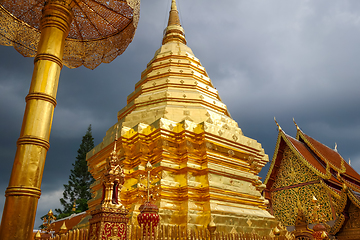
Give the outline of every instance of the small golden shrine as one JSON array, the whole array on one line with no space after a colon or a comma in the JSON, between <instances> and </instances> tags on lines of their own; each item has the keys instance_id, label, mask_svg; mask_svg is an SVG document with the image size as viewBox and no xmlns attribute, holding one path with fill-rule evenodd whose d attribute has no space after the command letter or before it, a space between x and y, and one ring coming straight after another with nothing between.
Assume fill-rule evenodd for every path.
<instances>
[{"instance_id":1,"label":"small golden shrine","mask_svg":"<svg viewBox=\"0 0 360 240\"><path fill-rule=\"evenodd\" d=\"M295 124L297 131L296 138L287 135L278 124L279 132L276 147L269 171L265 180L266 188L264 191L265 198L269 201L269 211L284 225L289 227L294 226L297 232L310 233L309 224L324 223L329 234L337 237L337 239L359 239L360 233L360 176L341 156L337 150L337 145L334 150L328 147L307 135Z\"/></svg>"},{"instance_id":2,"label":"small golden shrine","mask_svg":"<svg viewBox=\"0 0 360 240\"><path fill-rule=\"evenodd\" d=\"M255 232L262 235L268 235L276 223L273 216L266 210L266 202L261 192L265 187L258 175L263 166L269 161L260 143L255 140L244 136L237 123L233 120L212 83L205 69L186 44L184 30L181 26L175 0L172 1L168 24L165 30L162 45L141 75L141 79L135 86L135 91L128 96L126 105L118 114L117 123L108 130L102 142L87 154L88 168L96 180L92 186L93 199L89 201L89 211L93 211L103 200L103 187L101 180L105 170L106 160L113 149L115 135L119 135L116 154L124 170L125 180L121 195L121 202L130 211L131 223L136 223L136 217L139 213L139 207L145 200L141 197L145 191L141 186L141 177L146 173L145 168L148 161L153 167L150 174L157 177L151 182L150 189L153 196L158 195L152 202L158 206L161 223L181 225L183 227L206 227L213 218L218 231L237 232Z\"/></svg>"}]
</instances>

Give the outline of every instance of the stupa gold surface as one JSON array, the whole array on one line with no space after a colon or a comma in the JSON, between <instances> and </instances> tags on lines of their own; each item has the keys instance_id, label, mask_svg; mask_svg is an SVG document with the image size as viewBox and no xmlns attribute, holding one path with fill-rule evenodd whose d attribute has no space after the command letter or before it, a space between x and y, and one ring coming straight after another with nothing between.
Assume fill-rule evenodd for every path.
<instances>
[{"instance_id":1,"label":"stupa gold surface","mask_svg":"<svg viewBox=\"0 0 360 240\"><path fill-rule=\"evenodd\" d=\"M266 187L259 179L258 174L263 166L269 161L259 142L245 136L232 118L213 85L205 69L187 45L183 28L181 27L175 0L172 1L168 25L165 31L162 45L141 75L141 80L135 85L135 91L128 96L127 106L118 112L118 122L107 131L102 143L95 147L87 156L90 171L97 181L92 185L93 199L89 201L90 212L102 202L102 187L100 179L105 169L106 160L112 150L116 133L120 135L117 153L122 162L125 173L125 181L121 196L122 203L129 209L132 216L131 221L135 224L139 206L145 200L140 198L142 191L139 187L139 176L145 174L145 166L148 161L153 165L152 174L160 174L161 178L152 184L159 189L159 196L154 202L159 208L161 223L170 224L178 224L189 227L207 227L212 217L218 231L256 232L266 236L276 224L273 216L266 211L265 200L259 192Z\"/></svg>"}]
</instances>

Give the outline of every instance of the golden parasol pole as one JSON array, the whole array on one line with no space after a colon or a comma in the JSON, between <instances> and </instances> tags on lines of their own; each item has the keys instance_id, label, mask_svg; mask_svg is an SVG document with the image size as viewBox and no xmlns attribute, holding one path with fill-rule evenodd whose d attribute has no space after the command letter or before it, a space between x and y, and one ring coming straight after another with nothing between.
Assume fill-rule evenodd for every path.
<instances>
[{"instance_id":1,"label":"golden parasol pole","mask_svg":"<svg viewBox=\"0 0 360 240\"><path fill-rule=\"evenodd\" d=\"M34 60L34 69L29 93L26 98L26 106L20 136L17 142L17 149L16 153L9 185L5 193L6 198L0 230L0 239L9 240L32 239L32 235L38 200L41 194L41 183L46 155L50 145L49 141L54 109L56 105L56 97L60 72L62 67L62 61L65 39L69 32L70 26L73 16L71 8L72 0L48 0L43 9L40 28L41 32L40 41L37 50L37 54Z\"/></svg>"}]
</instances>

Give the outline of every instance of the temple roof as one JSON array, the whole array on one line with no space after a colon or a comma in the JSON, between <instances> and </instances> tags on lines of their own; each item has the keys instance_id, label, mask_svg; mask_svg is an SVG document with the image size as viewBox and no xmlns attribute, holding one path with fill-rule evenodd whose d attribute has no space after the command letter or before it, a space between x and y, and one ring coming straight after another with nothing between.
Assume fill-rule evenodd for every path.
<instances>
[{"instance_id":1,"label":"temple roof","mask_svg":"<svg viewBox=\"0 0 360 240\"><path fill-rule=\"evenodd\" d=\"M335 220L332 227L330 229L329 233L333 235L337 234L346 224L347 221L349 221L348 214L349 209L350 205L351 204L355 205L359 210L360 208L360 194L357 186L354 190L354 185L349 184L346 180L345 182L339 175L339 180L343 182L342 187L340 192L337 191L339 198L338 204L336 210L336 214L337 212L338 216Z\"/></svg>"},{"instance_id":2,"label":"temple roof","mask_svg":"<svg viewBox=\"0 0 360 240\"><path fill-rule=\"evenodd\" d=\"M309 136L303 133L300 128L298 128L297 133L297 139L306 143L307 146L313 151L325 162L329 163L332 169L333 169L337 172L340 172L344 177L345 175L346 179L353 180L356 184L360 186L360 176L342 157L335 149L332 149Z\"/></svg>"},{"instance_id":3,"label":"temple roof","mask_svg":"<svg viewBox=\"0 0 360 240\"><path fill-rule=\"evenodd\" d=\"M55 233L58 233L64 222L65 224L67 229L70 230L72 229L82 221L87 215L87 214L85 211L77 214L73 214L68 217L54 221L54 229Z\"/></svg>"},{"instance_id":4,"label":"temple roof","mask_svg":"<svg viewBox=\"0 0 360 240\"><path fill-rule=\"evenodd\" d=\"M332 149L303 133L296 123L297 131L296 139L288 135L279 127L278 139L271 165L264 183L267 185L267 190L270 190L276 178L283 156L283 151L286 145L293 151L306 166L333 188L340 192L342 186L342 182L345 181L352 185L352 186L360 191L360 176L341 156L336 149ZM339 178L340 175L341 181Z\"/></svg>"}]
</instances>

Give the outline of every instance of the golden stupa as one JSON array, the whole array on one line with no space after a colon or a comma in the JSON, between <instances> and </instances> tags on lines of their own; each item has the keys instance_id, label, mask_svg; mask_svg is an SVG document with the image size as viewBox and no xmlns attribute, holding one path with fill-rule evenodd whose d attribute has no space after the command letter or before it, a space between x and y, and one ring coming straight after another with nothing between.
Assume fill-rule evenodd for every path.
<instances>
[{"instance_id":1,"label":"golden stupa","mask_svg":"<svg viewBox=\"0 0 360 240\"><path fill-rule=\"evenodd\" d=\"M125 180L121 195L122 204L130 210L131 222L136 224L136 216L139 212L139 207L144 201L141 196L143 192L139 183L141 176L145 174L145 167L148 161L153 165L152 175L160 175L152 184L154 190L160 195L152 201L158 206L161 223L182 225L189 228L207 226L212 219L219 231L255 232L261 235L268 235L276 223L275 219L266 209L266 201L260 192L266 187L259 179L258 173L269 160L259 142L244 135L238 125L232 118L213 85L205 69L186 44L184 30L181 26L175 0L172 1L168 24L165 30L162 45L141 75L141 79L135 86L135 91L127 97L127 106L118 112L118 122L108 130L102 142L87 154L88 168L96 180L92 186L93 199L88 202L90 212L100 205L103 197L101 179L105 171L106 160L113 150L116 132L119 136L116 153L123 164Z\"/></svg>"}]
</instances>

